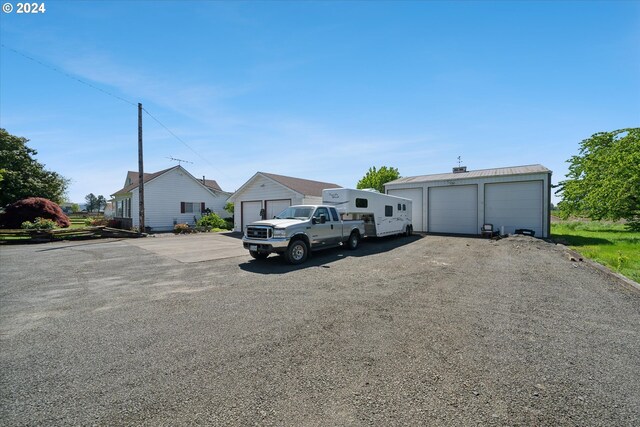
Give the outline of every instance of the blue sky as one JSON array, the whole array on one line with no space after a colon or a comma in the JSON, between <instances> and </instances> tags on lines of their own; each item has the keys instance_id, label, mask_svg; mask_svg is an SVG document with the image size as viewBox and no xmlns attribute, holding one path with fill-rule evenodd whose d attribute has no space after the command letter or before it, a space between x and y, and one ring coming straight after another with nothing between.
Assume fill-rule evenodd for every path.
<instances>
[{"instance_id":1,"label":"blue sky","mask_svg":"<svg viewBox=\"0 0 640 427\"><path fill-rule=\"evenodd\" d=\"M552 169L555 184L567 173L566 160L578 153L579 142L597 132L640 126L640 2L363 2L63 1L45 0L46 13L25 15L14 12L0 14L0 125L14 135L27 137L40 162L72 180L68 193L72 201L83 202L86 193L109 195L122 187L127 170L137 170L137 102L178 137L179 141L145 113L144 118L145 172L152 172L176 165L168 156L191 161L185 166L194 176L215 179L227 192L237 189L258 170L354 187L370 166L394 166L405 176L447 172L457 165L458 155L470 170L540 163Z\"/></svg>"}]
</instances>

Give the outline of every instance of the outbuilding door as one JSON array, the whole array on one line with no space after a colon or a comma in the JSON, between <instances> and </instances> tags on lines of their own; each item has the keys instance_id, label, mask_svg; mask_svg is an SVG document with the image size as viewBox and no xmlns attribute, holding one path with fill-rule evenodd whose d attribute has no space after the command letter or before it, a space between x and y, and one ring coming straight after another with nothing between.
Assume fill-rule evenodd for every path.
<instances>
[{"instance_id":1,"label":"outbuilding door","mask_svg":"<svg viewBox=\"0 0 640 427\"><path fill-rule=\"evenodd\" d=\"M418 231L420 232L424 231L423 220L423 188L412 188L410 189L391 189L387 191L389 195L406 198L412 200L412 224L414 231Z\"/></svg>"},{"instance_id":2,"label":"outbuilding door","mask_svg":"<svg viewBox=\"0 0 640 427\"><path fill-rule=\"evenodd\" d=\"M543 197L543 181L527 181L525 182L493 183L485 185L485 223L493 224L495 228L500 229L504 226L504 232L509 234L514 233L516 229L530 229L535 231L535 236L543 236L543 218L544 214Z\"/></svg>"},{"instance_id":3,"label":"outbuilding door","mask_svg":"<svg viewBox=\"0 0 640 427\"><path fill-rule=\"evenodd\" d=\"M428 232L439 233L464 234L479 234L478 221L478 196L477 185L461 185L458 186L428 187Z\"/></svg>"},{"instance_id":4,"label":"outbuilding door","mask_svg":"<svg viewBox=\"0 0 640 427\"><path fill-rule=\"evenodd\" d=\"M261 220L260 211L262 207L262 201L242 201L241 206L242 224L241 224L243 231L245 226L255 221Z\"/></svg>"},{"instance_id":5,"label":"outbuilding door","mask_svg":"<svg viewBox=\"0 0 640 427\"><path fill-rule=\"evenodd\" d=\"M265 201L266 208L266 219L271 219L278 214L291 205L291 199L283 199L281 200L269 200Z\"/></svg>"}]
</instances>

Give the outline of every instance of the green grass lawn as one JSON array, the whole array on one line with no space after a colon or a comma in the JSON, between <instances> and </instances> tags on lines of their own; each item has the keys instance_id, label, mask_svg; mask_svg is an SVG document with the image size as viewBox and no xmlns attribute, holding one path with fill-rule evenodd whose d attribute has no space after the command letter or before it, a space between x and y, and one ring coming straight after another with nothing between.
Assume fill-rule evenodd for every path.
<instances>
[{"instance_id":1,"label":"green grass lawn","mask_svg":"<svg viewBox=\"0 0 640 427\"><path fill-rule=\"evenodd\" d=\"M70 228L83 228L88 226L85 223L85 219L76 219L74 218L70 220L71 223Z\"/></svg>"},{"instance_id":2,"label":"green grass lawn","mask_svg":"<svg viewBox=\"0 0 640 427\"><path fill-rule=\"evenodd\" d=\"M608 267L635 281L640 283L640 232L629 231L621 224L598 222L565 221L557 223L552 223L551 229L552 237L557 242L566 244L584 256Z\"/></svg>"}]
</instances>

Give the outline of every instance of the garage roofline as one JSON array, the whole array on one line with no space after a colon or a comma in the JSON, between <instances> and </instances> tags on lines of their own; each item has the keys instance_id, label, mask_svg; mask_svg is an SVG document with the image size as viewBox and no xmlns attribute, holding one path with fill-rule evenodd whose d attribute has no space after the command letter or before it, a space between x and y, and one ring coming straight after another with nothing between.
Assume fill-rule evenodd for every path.
<instances>
[{"instance_id":1,"label":"garage roofline","mask_svg":"<svg viewBox=\"0 0 640 427\"><path fill-rule=\"evenodd\" d=\"M385 187L389 186L406 184L411 183L418 183L442 181L461 180L496 177L501 176L515 176L539 174L552 174L551 170L539 164L529 165L511 167L484 169L472 171L453 173L446 173L426 175L417 176L402 178L386 183Z\"/></svg>"}]
</instances>

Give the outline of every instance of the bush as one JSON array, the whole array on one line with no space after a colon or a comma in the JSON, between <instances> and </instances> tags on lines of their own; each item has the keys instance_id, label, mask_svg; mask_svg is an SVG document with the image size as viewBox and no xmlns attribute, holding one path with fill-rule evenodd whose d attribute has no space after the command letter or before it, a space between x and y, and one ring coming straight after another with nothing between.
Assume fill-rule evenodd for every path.
<instances>
[{"instance_id":1,"label":"bush","mask_svg":"<svg viewBox=\"0 0 640 427\"><path fill-rule=\"evenodd\" d=\"M112 220L107 219L104 217L97 217L93 218L89 218L85 219L85 225L90 226L109 226L109 224Z\"/></svg>"},{"instance_id":2,"label":"bush","mask_svg":"<svg viewBox=\"0 0 640 427\"><path fill-rule=\"evenodd\" d=\"M207 215L202 216L197 222L197 226L210 229L228 229L228 223L223 219L215 213L212 213Z\"/></svg>"},{"instance_id":3,"label":"bush","mask_svg":"<svg viewBox=\"0 0 640 427\"><path fill-rule=\"evenodd\" d=\"M33 222L26 221L21 224L21 229L45 229L49 230L55 228L56 224L53 220L45 219L39 217Z\"/></svg>"},{"instance_id":4,"label":"bush","mask_svg":"<svg viewBox=\"0 0 640 427\"><path fill-rule=\"evenodd\" d=\"M17 229L21 227L24 222L34 223L37 218L53 220L57 226L65 228L70 226L70 219L64 214L59 205L47 199L35 197L31 197L14 203L7 206L4 213L0 218L0 227L12 229Z\"/></svg>"},{"instance_id":5,"label":"bush","mask_svg":"<svg viewBox=\"0 0 640 427\"><path fill-rule=\"evenodd\" d=\"M181 223L183 224L175 224L173 232L176 234L185 234L193 232L193 229L187 224L185 223Z\"/></svg>"}]
</instances>

